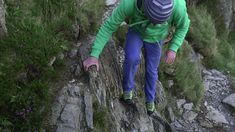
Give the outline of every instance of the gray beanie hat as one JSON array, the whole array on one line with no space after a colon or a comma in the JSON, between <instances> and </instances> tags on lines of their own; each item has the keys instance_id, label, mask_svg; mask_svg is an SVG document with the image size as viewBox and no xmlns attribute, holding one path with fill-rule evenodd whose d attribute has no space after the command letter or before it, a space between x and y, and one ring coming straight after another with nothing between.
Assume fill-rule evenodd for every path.
<instances>
[{"instance_id":1,"label":"gray beanie hat","mask_svg":"<svg viewBox=\"0 0 235 132\"><path fill-rule=\"evenodd\" d=\"M165 22L170 16L172 12L173 8L173 0L144 0L144 9L145 15L149 18L151 22L155 24L159 24Z\"/></svg>"}]
</instances>

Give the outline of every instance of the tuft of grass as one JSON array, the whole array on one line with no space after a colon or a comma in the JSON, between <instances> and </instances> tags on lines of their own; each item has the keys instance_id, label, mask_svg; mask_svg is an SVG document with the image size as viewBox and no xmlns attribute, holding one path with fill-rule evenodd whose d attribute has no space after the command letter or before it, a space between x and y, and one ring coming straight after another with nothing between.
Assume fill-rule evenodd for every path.
<instances>
[{"instance_id":1,"label":"tuft of grass","mask_svg":"<svg viewBox=\"0 0 235 132\"><path fill-rule=\"evenodd\" d=\"M192 101L196 104L199 104L203 97L204 93L203 81L202 80L200 65L201 65L200 62L192 62L191 59L192 47L186 43L182 46L182 50L178 53L178 58L176 61L175 79L176 85L175 89L174 89L176 93L181 96L184 96L191 101Z\"/></svg>"},{"instance_id":2,"label":"tuft of grass","mask_svg":"<svg viewBox=\"0 0 235 132\"><path fill-rule=\"evenodd\" d=\"M191 25L188 36L189 36L190 42L195 50L200 53L204 56L206 57L210 57L214 55L217 51L217 46L219 42L219 41L217 38L216 28L215 27L214 22L211 16L207 11L205 7L201 6L197 7L193 6L188 9L191 22Z\"/></svg>"},{"instance_id":3,"label":"tuft of grass","mask_svg":"<svg viewBox=\"0 0 235 132\"><path fill-rule=\"evenodd\" d=\"M218 53L210 59L208 61L206 65L211 68L215 68L218 69L231 73L233 75L235 75L235 49L227 40L223 40L223 42L222 40L218 46L218 50L219 49Z\"/></svg>"},{"instance_id":4,"label":"tuft of grass","mask_svg":"<svg viewBox=\"0 0 235 132\"><path fill-rule=\"evenodd\" d=\"M163 84L166 88L168 84L166 79L173 79L175 83L173 88L169 90L166 90L169 96L170 95L174 95L180 98L185 98L195 103L195 104L199 104L203 98L204 90L200 67L201 63L197 61L192 61L192 54L193 50L191 46L187 43L184 43L179 51L178 51L176 60L174 64L170 66L167 65L162 63L160 66L160 71L159 75L160 79L163 83ZM167 69L167 67L173 69L174 69L174 74L170 76L164 73L165 69Z\"/></svg>"},{"instance_id":5,"label":"tuft of grass","mask_svg":"<svg viewBox=\"0 0 235 132\"><path fill-rule=\"evenodd\" d=\"M231 87L231 88L235 89L235 78L234 77L230 77Z\"/></svg>"},{"instance_id":6,"label":"tuft of grass","mask_svg":"<svg viewBox=\"0 0 235 132\"><path fill-rule=\"evenodd\" d=\"M73 36L73 26L71 25L78 24L81 28L81 33L84 37L89 33L93 33L97 28L103 12L104 2L103 0L95 0L83 1L83 3L79 3L75 0L27 0L23 1L7 0L5 2L7 6L7 14L6 18L8 31L8 36L0 39L0 102L0 131L4 130L17 131L38 131L42 126L43 117L44 118L52 100L51 85L55 80L59 78L58 71L63 67L63 61L57 59L51 68L48 64L51 58L59 53L63 52L68 49L74 40Z\"/></svg>"},{"instance_id":7,"label":"tuft of grass","mask_svg":"<svg viewBox=\"0 0 235 132\"><path fill-rule=\"evenodd\" d=\"M227 28L226 27L225 22L224 24L224 19L220 11L218 10L219 0L213 0L215 1L207 0L203 0L205 1L201 1L200 4L204 6L206 8L207 8L208 13L213 17L211 18L215 21L214 22L216 28L217 34L219 38L225 38L227 39L229 32Z\"/></svg>"},{"instance_id":8,"label":"tuft of grass","mask_svg":"<svg viewBox=\"0 0 235 132\"><path fill-rule=\"evenodd\" d=\"M53 67L47 66L51 58L59 53L64 51L64 47L68 47L72 41L71 34L72 25L75 21L76 17L75 6L76 1L72 0L65 1L61 0L43 0L39 1L33 0L18 1L6 0L7 10L7 16L6 18L8 31L8 35L4 38L0 39L0 88L0 130L8 129L12 131L36 131L41 129L43 118L44 118L51 102L51 95L49 94L50 88L50 84L58 78L57 69L61 67L64 63L59 60L56 61Z\"/></svg>"},{"instance_id":9,"label":"tuft of grass","mask_svg":"<svg viewBox=\"0 0 235 132\"><path fill-rule=\"evenodd\" d=\"M111 120L109 116L110 116L110 114L107 108L103 107L99 105L98 101L95 101L93 104L93 110L95 110L93 116L94 126L97 132L109 132L111 127L112 127Z\"/></svg>"},{"instance_id":10,"label":"tuft of grass","mask_svg":"<svg viewBox=\"0 0 235 132\"><path fill-rule=\"evenodd\" d=\"M120 26L116 32L114 34L115 38L114 36L116 46L119 46L124 47L125 40L128 28L128 26Z\"/></svg>"},{"instance_id":11,"label":"tuft of grass","mask_svg":"<svg viewBox=\"0 0 235 132\"><path fill-rule=\"evenodd\" d=\"M219 22L219 24L217 19L218 17L213 12L209 13L207 9L215 8L213 10L218 11L216 10L216 6L213 2L207 1L204 2L201 2L206 6L201 6L197 7L193 6L189 8L189 12L191 21L191 25L189 33L190 44L192 44L192 45L195 50L195 51L200 53L205 57L203 61L204 65L209 68L215 68L223 71L227 71L234 75L235 73L235 68L234 70L235 64L234 60L235 58L235 47L233 44L235 41L233 40L234 36L233 32L231 32L229 36L227 31L226 29L224 25L225 25L223 21L222 16L218 16L221 18ZM224 32L219 31L224 29Z\"/></svg>"},{"instance_id":12,"label":"tuft of grass","mask_svg":"<svg viewBox=\"0 0 235 132\"><path fill-rule=\"evenodd\" d=\"M88 34L93 34L98 31L98 27L100 24L102 16L104 9L105 1L103 0L90 0L82 2L78 10L78 22L81 27L81 35L82 37L87 35Z\"/></svg>"}]
</instances>

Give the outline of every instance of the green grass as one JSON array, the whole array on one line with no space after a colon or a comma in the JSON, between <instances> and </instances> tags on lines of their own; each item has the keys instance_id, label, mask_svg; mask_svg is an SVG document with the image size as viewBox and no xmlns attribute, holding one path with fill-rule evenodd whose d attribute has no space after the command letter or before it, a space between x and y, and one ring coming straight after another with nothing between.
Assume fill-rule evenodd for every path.
<instances>
[{"instance_id":1,"label":"green grass","mask_svg":"<svg viewBox=\"0 0 235 132\"><path fill-rule=\"evenodd\" d=\"M63 71L63 61L57 59L51 68L48 64L51 58L59 53L67 51L71 47L71 43L75 40L73 32L73 25L75 24L80 26L80 39L90 33L95 33L100 22L104 7L104 0L95 0L83 1L82 4L75 0L18 0L6 0L7 10L6 23L7 21L8 34L5 38L1 38L0 43L0 94L0 131L31 131L38 130L42 127L43 121L53 99L53 83L61 79L59 74Z\"/></svg>"},{"instance_id":2,"label":"green grass","mask_svg":"<svg viewBox=\"0 0 235 132\"><path fill-rule=\"evenodd\" d=\"M227 39L229 32L225 25L223 16L222 15L218 9L219 0L212 0L214 1L208 0L203 0L205 1L201 1L200 4L204 6L207 10L207 12L211 15L214 22L215 28L216 26L216 31L219 38L223 38Z\"/></svg>"},{"instance_id":3,"label":"green grass","mask_svg":"<svg viewBox=\"0 0 235 132\"><path fill-rule=\"evenodd\" d=\"M160 79L163 83L164 87L167 88L167 79L173 79L175 83L174 87L170 89L166 89L167 95L174 95L178 97L179 98L185 98L195 103L195 104L199 104L201 101L203 97L204 89L202 81L202 79L200 67L200 62L192 62L191 59L191 53L193 49L192 48L189 44L185 43L184 43L181 48L177 54L177 58L174 64L169 66L163 63L160 66ZM175 69L174 74L170 76L163 72L168 68L172 68Z\"/></svg>"},{"instance_id":4,"label":"green grass","mask_svg":"<svg viewBox=\"0 0 235 132\"><path fill-rule=\"evenodd\" d=\"M229 72L231 75L235 75L235 48L226 40L222 40L224 41L221 41L218 47L218 53L209 60L208 61L206 65L210 68L214 68L219 69L225 72Z\"/></svg>"},{"instance_id":5,"label":"green grass","mask_svg":"<svg viewBox=\"0 0 235 132\"><path fill-rule=\"evenodd\" d=\"M218 14L217 16L210 10L212 9L217 12L215 3L207 1L203 2L204 6L194 7L194 6L189 8L189 13L191 21L191 25L188 37L190 41L190 44L193 46L194 50L200 53L205 57L203 61L203 64L208 68L215 68L224 71L228 71L233 75L235 75L235 60L234 62L235 56L235 47L233 43L235 42L234 37L235 36L233 32L231 32L228 36L228 32L225 27L223 21L222 16L220 16L220 21L216 19L218 19ZM206 11L209 10L210 12Z\"/></svg>"},{"instance_id":6,"label":"green grass","mask_svg":"<svg viewBox=\"0 0 235 132\"><path fill-rule=\"evenodd\" d=\"M53 66L53 67L47 66L51 58L59 53L64 51L64 47L69 47L70 43L72 43L72 24L76 21L75 2L77 1L71 0L66 1L60 0L39 0L41 1L34 0L18 1L6 0L7 10L7 14L6 18L8 31L8 36L0 40L0 88L0 130L17 131L40 130L44 118L50 105L52 99L49 93L50 83L54 82L58 77L57 70L64 64L57 60Z\"/></svg>"},{"instance_id":7,"label":"green grass","mask_svg":"<svg viewBox=\"0 0 235 132\"><path fill-rule=\"evenodd\" d=\"M100 25L100 20L101 20L104 9L105 1L103 0L90 0L83 2L81 6L78 10L78 22L81 27L81 36L83 37L87 35L88 34L93 34L97 32Z\"/></svg>"},{"instance_id":8,"label":"green grass","mask_svg":"<svg viewBox=\"0 0 235 132\"><path fill-rule=\"evenodd\" d=\"M204 95L204 90L200 67L201 63L199 62L191 62L190 59L191 59L190 55L192 50L193 50L188 44L184 44L182 48L181 52L179 52L177 61L176 62L176 75L175 79L176 83L176 87L175 92L180 91L180 95L182 96L183 95L191 101L192 101L196 104L200 103L200 102Z\"/></svg>"},{"instance_id":9,"label":"green grass","mask_svg":"<svg viewBox=\"0 0 235 132\"><path fill-rule=\"evenodd\" d=\"M95 101L93 104L94 113L93 118L95 130L97 132L109 132L112 126L111 115L106 107L102 106L99 105L98 101Z\"/></svg>"},{"instance_id":10,"label":"green grass","mask_svg":"<svg viewBox=\"0 0 235 132\"><path fill-rule=\"evenodd\" d=\"M190 7L188 11L190 16L191 24L190 29L188 35L190 39L190 43L196 51L200 53L204 56L206 57L210 57L216 54L217 50L217 46L219 42L218 38L217 40L217 35L216 30L213 19L207 11L205 7L201 6L197 7L192 6L194 7Z\"/></svg>"}]
</instances>

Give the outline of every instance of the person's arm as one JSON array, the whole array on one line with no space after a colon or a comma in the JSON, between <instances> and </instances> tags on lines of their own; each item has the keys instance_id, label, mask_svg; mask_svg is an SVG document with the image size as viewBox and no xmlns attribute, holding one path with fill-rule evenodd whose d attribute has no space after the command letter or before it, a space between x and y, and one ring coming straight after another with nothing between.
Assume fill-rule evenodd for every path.
<instances>
[{"instance_id":1,"label":"person's arm","mask_svg":"<svg viewBox=\"0 0 235 132\"><path fill-rule=\"evenodd\" d=\"M173 36L172 40L171 40L169 49L175 52L179 49L183 42L188 31L190 23L190 21L188 17L186 6L185 2L178 5L180 6L175 8L177 8L174 13L173 20L174 25L175 27L176 28L174 33Z\"/></svg>"},{"instance_id":2,"label":"person's arm","mask_svg":"<svg viewBox=\"0 0 235 132\"><path fill-rule=\"evenodd\" d=\"M167 64L171 64L175 61L176 55L177 52L180 47L181 46L188 31L190 23L187 12L186 5L185 1L179 1L182 2L177 5L176 4L176 8L173 13L173 23L176 29L173 35L173 37L170 43L170 46L168 51L167 49L165 61Z\"/></svg>"},{"instance_id":3,"label":"person's arm","mask_svg":"<svg viewBox=\"0 0 235 132\"><path fill-rule=\"evenodd\" d=\"M101 27L99 31L93 44L92 51L90 55L98 59L100 54L102 51L104 47L112 35L118 28L120 25L130 13L131 12L130 5L132 4L129 2L133 0L121 0L121 2L116 9L115 8L112 14L105 22Z\"/></svg>"}]
</instances>

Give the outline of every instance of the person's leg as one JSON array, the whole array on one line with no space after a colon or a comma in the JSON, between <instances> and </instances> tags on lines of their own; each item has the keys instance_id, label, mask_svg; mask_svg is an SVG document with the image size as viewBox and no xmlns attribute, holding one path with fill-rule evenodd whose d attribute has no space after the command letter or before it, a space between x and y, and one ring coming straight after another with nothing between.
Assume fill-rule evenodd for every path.
<instances>
[{"instance_id":1,"label":"person's leg","mask_svg":"<svg viewBox=\"0 0 235 132\"><path fill-rule=\"evenodd\" d=\"M156 92L156 85L158 78L158 67L160 62L162 46L162 42L154 44L152 43L144 42L145 60L145 84L144 89L145 87L146 102L149 103L154 103L155 96Z\"/></svg>"},{"instance_id":2,"label":"person's leg","mask_svg":"<svg viewBox=\"0 0 235 132\"><path fill-rule=\"evenodd\" d=\"M131 29L129 29L127 35L125 45L125 49L124 47L125 53L125 58L123 66L123 89L124 93L127 92L132 92L135 86L135 82L134 81L136 72L138 68L138 64L140 63L140 57L141 49L143 45L143 43L142 39L141 39L139 34Z\"/></svg>"}]
</instances>

